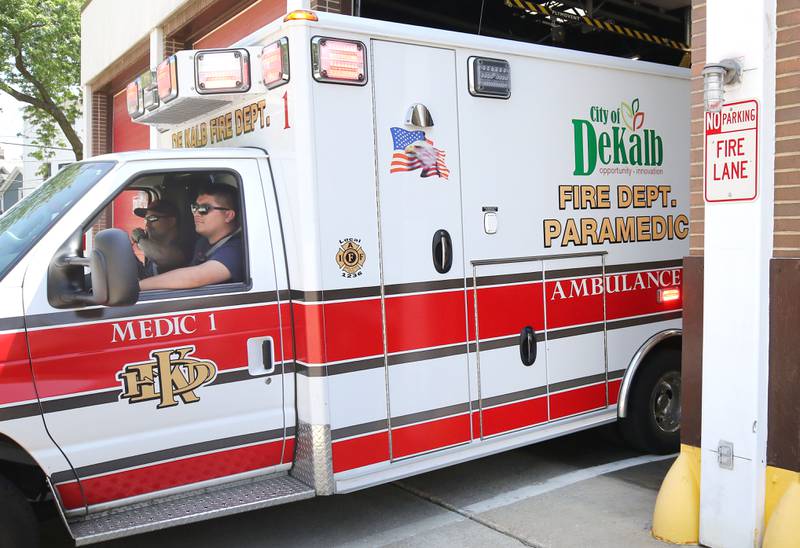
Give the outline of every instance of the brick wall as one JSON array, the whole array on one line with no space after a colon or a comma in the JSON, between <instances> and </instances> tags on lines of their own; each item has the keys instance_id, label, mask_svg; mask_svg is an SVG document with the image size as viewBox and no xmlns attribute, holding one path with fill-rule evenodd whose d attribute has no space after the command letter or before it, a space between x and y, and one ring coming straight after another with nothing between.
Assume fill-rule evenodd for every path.
<instances>
[{"instance_id":1,"label":"brick wall","mask_svg":"<svg viewBox=\"0 0 800 548\"><path fill-rule=\"evenodd\" d=\"M776 85L775 199L773 256L786 258L791 257L800 257L800 152L800 88L800 0L777 0Z\"/></svg>"},{"instance_id":2,"label":"brick wall","mask_svg":"<svg viewBox=\"0 0 800 548\"><path fill-rule=\"evenodd\" d=\"M91 137L92 139L90 152L88 156L95 156L105 154L111 152L110 140L110 104L109 97L106 93L100 92L92 92L91 107L92 111L91 118ZM111 208L107 206L98 217L92 228L93 235L102 230L111 227Z\"/></svg>"},{"instance_id":3,"label":"brick wall","mask_svg":"<svg viewBox=\"0 0 800 548\"><path fill-rule=\"evenodd\" d=\"M697 256L703 255L704 241L703 146L703 121L704 117L703 94L703 81L701 73L706 61L706 5L705 0L692 0L691 72L692 76L691 87L691 108L690 197L690 255Z\"/></svg>"},{"instance_id":4,"label":"brick wall","mask_svg":"<svg viewBox=\"0 0 800 548\"><path fill-rule=\"evenodd\" d=\"M186 49L185 44L182 40L178 40L174 38L166 38L164 41L164 57L166 58L174 54L179 51Z\"/></svg>"},{"instance_id":5,"label":"brick wall","mask_svg":"<svg viewBox=\"0 0 800 548\"><path fill-rule=\"evenodd\" d=\"M92 106L91 121L92 125L91 134L92 138L90 156L104 154L110 152L109 133L109 124L110 120L109 111L109 99L107 94L100 92L96 92L92 94Z\"/></svg>"},{"instance_id":6,"label":"brick wall","mask_svg":"<svg viewBox=\"0 0 800 548\"><path fill-rule=\"evenodd\" d=\"M311 0L311 10L338 13L342 13L343 4L350 3L345 0Z\"/></svg>"}]
</instances>

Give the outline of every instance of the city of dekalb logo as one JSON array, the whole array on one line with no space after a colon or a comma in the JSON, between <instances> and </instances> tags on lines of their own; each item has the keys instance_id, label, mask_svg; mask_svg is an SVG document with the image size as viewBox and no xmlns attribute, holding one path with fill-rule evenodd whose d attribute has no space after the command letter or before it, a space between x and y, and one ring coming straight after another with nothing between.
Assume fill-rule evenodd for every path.
<instances>
[{"instance_id":1,"label":"city of dekalb logo","mask_svg":"<svg viewBox=\"0 0 800 548\"><path fill-rule=\"evenodd\" d=\"M213 361L192 358L195 349L194 345L180 348L158 350L151 353L152 361L128 364L116 376L122 382L123 390L120 399L127 399L130 404L159 399L158 409L179 405L178 398L184 403L194 403L200 399L195 392L200 386L210 383L216 378L217 368Z\"/></svg>"},{"instance_id":2,"label":"city of dekalb logo","mask_svg":"<svg viewBox=\"0 0 800 548\"><path fill-rule=\"evenodd\" d=\"M640 108L640 100L636 98L629 103L623 100L618 108L605 108L601 106L591 106L588 119L572 119L575 161L573 176L587 176L593 173L598 164L618 166L661 166L663 162L663 140L654 129L644 129L645 113ZM600 174L619 173L616 169L603 169Z\"/></svg>"}]
</instances>

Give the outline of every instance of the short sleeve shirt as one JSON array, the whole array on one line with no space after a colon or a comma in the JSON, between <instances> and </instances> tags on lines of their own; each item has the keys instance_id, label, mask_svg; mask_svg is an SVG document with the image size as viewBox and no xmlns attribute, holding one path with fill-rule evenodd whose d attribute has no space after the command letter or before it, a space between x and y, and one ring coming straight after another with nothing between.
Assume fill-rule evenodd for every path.
<instances>
[{"instance_id":1,"label":"short sleeve shirt","mask_svg":"<svg viewBox=\"0 0 800 548\"><path fill-rule=\"evenodd\" d=\"M196 242L195 249L191 265L198 265L206 262L209 260L214 260L219 262L227 268L231 275L227 283L243 281L242 241L240 234L235 234L224 243L209 253L211 246L206 238L201 238Z\"/></svg>"}]
</instances>

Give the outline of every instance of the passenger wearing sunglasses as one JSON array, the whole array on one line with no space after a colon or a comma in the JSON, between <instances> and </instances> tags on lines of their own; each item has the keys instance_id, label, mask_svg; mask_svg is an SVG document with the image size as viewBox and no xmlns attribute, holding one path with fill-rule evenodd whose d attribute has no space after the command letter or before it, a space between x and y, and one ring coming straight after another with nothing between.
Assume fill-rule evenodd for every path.
<instances>
[{"instance_id":1,"label":"passenger wearing sunglasses","mask_svg":"<svg viewBox=\"0 0 800 548\"><path fill-rule=\"evenodd\" d=\"M238 192L233 187L223 184L213 184L201 188L195 202L191 206L196 231L199 236L190 266L173 270L167 273L141 280L140 285L141 290L158 289L186 289L221 283L243 281L242 244L238 213Z\"/></svg>"},{"instance_id":2,"label":"passenger wearing sunglasses","mask_svg":"<svg viewBox=\"0 0 800 548\"><path fill-rule=\"evenodd\" d=\"M135 228L131 234L131 240L143 253L145 258L143 266L140 263L139 278L146 278L188 265L189 258L180 242L178 226L178 211L176 206L169 201L161 200L155 200L145 208L138 208L134 210L134 214L145 219L145 228Z\"/></svg>"}]
</instances>

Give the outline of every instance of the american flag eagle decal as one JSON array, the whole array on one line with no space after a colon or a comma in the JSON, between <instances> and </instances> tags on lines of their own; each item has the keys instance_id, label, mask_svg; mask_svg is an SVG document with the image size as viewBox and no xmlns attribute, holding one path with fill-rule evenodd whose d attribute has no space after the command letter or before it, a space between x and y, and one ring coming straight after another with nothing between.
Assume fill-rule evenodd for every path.
<instances>
[{"instance_id":1,"label":"american flag eagle decal","mask_svg":"<svg viewBox=\"0 0 800 548\"><path fill-rule=\"evenodd\" d=\"M449 170L446 164L444 151L434 147L433 141L426 138L424 130L410 131L397 127L390 128L394 150L390 167L390 173L407 172L420 169L420 177L426 177L437 176L445 180L449 178Z\"/></svg>"}]
</instances>

